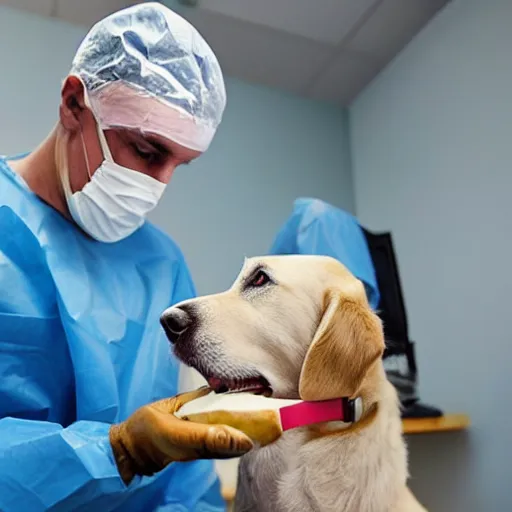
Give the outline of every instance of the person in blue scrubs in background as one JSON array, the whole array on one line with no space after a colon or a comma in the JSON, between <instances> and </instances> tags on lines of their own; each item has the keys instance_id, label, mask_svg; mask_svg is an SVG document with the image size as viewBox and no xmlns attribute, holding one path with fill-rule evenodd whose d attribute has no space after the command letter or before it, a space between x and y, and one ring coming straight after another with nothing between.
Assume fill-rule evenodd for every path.
<instances>
[{"instance_id":1,"label":"person in blue scrubs in background","mask_svg":"<svg viewBox=\"0 0 512 512\"><path fill-rule=\"evenodd\" d=\"M207 149L221 120L226 101L223 77L216 57L201 36L186 21L159 3L145 3L117 12L96 24L81 43L62 88L58 123L43 143L27 156L0 159L0 509L4 511L219 511L225 509L212 459L239 456L252 448L247 436L226 426L209 427L179 420L171 414L183 402L201 395L202 391L177 396L179 363L174 359L158 318L171 304L195 296L195 289L181 251L171 239L144 220L160 199L176 167L196 159Z\"/></svg>"},{"instance_id":2,"label":"person in blue scrubs in background","mask_svg":"<svg viewBox=\"0 0 512 512\"><path fill-rule=\"evenodd\" d=\"M346 266L351 273L363 283L370 305L374 310L378 307L380 300L380 293L372 257L363 231L357 218L348 212L319 199L307 197L299 197L294 201L292 213L279 230L272 244L269 254L274 255L299 254L306 255L320 255L333 257Z\"/></svg>"}]
</instances>

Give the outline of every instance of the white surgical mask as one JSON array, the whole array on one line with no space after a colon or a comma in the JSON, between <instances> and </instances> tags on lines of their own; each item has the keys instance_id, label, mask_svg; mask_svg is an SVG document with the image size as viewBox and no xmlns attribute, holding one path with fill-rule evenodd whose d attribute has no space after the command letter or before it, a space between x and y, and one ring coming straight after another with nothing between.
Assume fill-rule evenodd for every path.
<instances>
[{"instance_id":1,"label":"white surgical mask","mask_svg":"<svg viewBox=\"0 0 512 512\"><path fill-rule=\"evenodd\" d=\"M110 243L119 241L129 236L143 224L148 213L155 208L165 189L165 184L147 175L122 166L114 162L104 133L98 122L97 126L100 144L104 155L104 160L97 170L91 175L86 149L82 134L82 140L88 173L90 180L81 191L73 193L70 186L68 168L62 169L61 176L64 192L70 213L73 219L85 232L98 241Z\"/></svg>"}]
</instances>

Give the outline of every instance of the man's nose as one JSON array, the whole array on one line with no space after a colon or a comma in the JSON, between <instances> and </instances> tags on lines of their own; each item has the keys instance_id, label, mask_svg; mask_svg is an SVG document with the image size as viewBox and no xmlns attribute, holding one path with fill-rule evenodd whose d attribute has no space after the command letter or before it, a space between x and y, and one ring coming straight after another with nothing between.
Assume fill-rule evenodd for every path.
<instances>
[{"instance_id":1,"label":"man's nose","mask_svg":"<svg viewBox=\"0 0 512 512\"><path fill-rule=\"evenodd\" d=\"M184 306L182 307L173 307L165 311L162 315L160 319L161 324L163 327L170 342L174 344L178 341L179 337L187 331L193 325L193 318L189 310Z\"/></svg>"}]
</instances>

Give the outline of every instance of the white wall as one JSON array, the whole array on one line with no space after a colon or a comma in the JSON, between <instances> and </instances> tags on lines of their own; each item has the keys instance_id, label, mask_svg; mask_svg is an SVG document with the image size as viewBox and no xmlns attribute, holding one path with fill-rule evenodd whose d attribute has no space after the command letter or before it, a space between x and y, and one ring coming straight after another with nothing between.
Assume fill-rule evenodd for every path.
<instances>
[{"instance_id":1,"label":"white wall","mask_svg":"<svg viewBox=\"0 0 512 512\"><path fill-rule=\"evenodd\" d=\"M62 82L68 72L75 52L85 33L85 29L28 14L0 6L0 66L2 78L0 82L0 154L4 155L29 151L41 141L50 131L57 120L59 99Z\"/></svg>"},{"instance_id":2,"label":"white wall","mask_svg":"<svg viewBox=\"0 0 512 512\"><path fill-rule=\"evenodd\" d=\"M411 437L413 488L433 512L512 511L510 460L512 453L510 438L512 423L512 338L509 324L510 294L512 287L511 257L512 200L512 66L510 56L512 45L512 2L496 0L456 0L422 32L396 60L357 100L350 110L353 172L357 215L372 229L392 229L400 264L412 335L417 344L422 397L448 411L469 412L473 425L469 433Z\"/></svg>"}]
</instances>

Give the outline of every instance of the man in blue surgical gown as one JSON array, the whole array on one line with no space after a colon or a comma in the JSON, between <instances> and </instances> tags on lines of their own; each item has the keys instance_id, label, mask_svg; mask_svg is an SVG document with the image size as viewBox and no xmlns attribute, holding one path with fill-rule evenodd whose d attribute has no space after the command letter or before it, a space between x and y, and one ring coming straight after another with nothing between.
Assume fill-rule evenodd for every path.
<instances>
[{"instance_id":1,"label":"man in blue surgical gown","mask_svg":"<svg viewBox=\"0 0 512 512\"><path fill-rule=\"evenodd\" d=\"M159 316L169 305L194 296L194 287L182 254L174 242L144 219L161 197L176 167L200 156L207 148L221 119L226 100L222 73L213 52L193 27L160 3L144 3L115 13L94 26L81 44L62 88L58 123L43 143L27 156L0 159L0 511L224 511L212 459L237 456L251 449L251 443L242 433L224 426L210 427L180 421L171 414L181 403L199 395L195 392L177 397L178 367L159 324Z\"/></svg>"}]
</instances>

